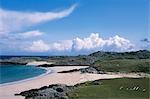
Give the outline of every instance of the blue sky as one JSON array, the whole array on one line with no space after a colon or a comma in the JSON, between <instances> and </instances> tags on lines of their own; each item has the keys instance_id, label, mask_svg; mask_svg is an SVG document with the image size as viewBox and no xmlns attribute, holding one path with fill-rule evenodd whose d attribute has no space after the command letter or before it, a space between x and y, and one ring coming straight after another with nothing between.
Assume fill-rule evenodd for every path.
<instances>
[{"instance_id":1,"label":"blue sky","mask_svg":"<svg viewBox=\"0 0 150 99\"><path fill-rule=\"evenodd\" d=\"M3 55L73 55L90 53L98 50L111 51L127 51L143 49L149 49L149 43L150 35L148 32L148 0L12 0L14 1L6 0L1 0L1 17L2 25L0 30L0 34L1 40L0 39L1 53Z\"/></svg>"}]
</instances>

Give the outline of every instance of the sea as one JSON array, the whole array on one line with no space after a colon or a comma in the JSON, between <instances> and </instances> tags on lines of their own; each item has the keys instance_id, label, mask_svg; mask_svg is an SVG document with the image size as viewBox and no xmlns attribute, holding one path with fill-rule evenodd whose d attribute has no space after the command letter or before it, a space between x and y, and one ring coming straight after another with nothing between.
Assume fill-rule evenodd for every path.
<instances>
[{"instance_id":1,"label":"sea","mask_svg":"<svg viewBox=\"0 0 150 99\"><path fill-rule=\"evenodd\" d=\"M0 65L0 84L10 83L13 82L23 80L34 77L41 75L47 72L45 71L47 70L37 67L33 66L21 65Z\"/></svg>"}]
</instances>

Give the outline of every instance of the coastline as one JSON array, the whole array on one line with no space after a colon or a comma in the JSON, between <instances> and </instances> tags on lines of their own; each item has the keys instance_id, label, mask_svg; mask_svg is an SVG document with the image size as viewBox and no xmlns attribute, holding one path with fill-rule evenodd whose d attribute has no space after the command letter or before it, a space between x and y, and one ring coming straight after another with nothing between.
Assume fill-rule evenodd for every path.
<instances>
[{"instance_id":1,"label":"coastline","mask_svg":"<svg viewBox=\"0 0 150 99\"><path fill-rule=\"evenodd\" d=\"M63 73L59 73L57 72L71 70L73 69L86 68L88 67L86 66L59 66L55 67L51 67L47 68L39 67L47 70L47 72L39 76L37 76L28 80L20 81L15 83L2 86L0 86L0 97L3 99L24 99L24 97L20 96L15 96L14 94L20 93L20 92L32 89L41 88L39 87L47 86L53 84L59 84L74 85L88 81L92 81L102 79L111 79L115 78L130 77L137 78L141 77L141 76L130 74L123 74L125 75L119 74L98 74L82 73L82 74L79 72Z\"/></svg>"},{"instance_id":2,"label":"coastline","mask_svg":"<svg viewBox=\"0 0 150 99\"><path fill-rule=\"evenodd\" d=\"M46 70L46 72L36 76L28 78L21 80L14 81L6 83L0 84L0 87L3 86L11 85L24 82L36 79L39 77L45 76L45 75L53 73L54 71L49 68L40 67L36 67L36 68L40 68Z\"/></svg>"},{"instance_id":3,"label":"coastline","mask_svg":"<svg viewBox=\"0 0 150 99\"><path fill-rule=\"evenodd\" d=\"M79 69L83 67L84 68L85 68L89 67L87 66L82 67L84 66L80 67L82 66L77 67L75 66L68 67L68 65L64 70L64 66L59 67L61 66L59 66L51 68L53 67L37 67L39 65L47 64L51 64L53 63L42 61L34 61L33 62L29 62L29 63L25 65L27 66L31 66L31 65L36 67L36 68L40 68L46 70L46 72L36 76L28 78L21 80L14 81L6 83L0 84L0 87L3 86L11 85L20 83L25 82L36 79L38 79L38 77L40 77L50 74L55 73L66 70L69 71L67 70L72 70L72 68L74 68Z\"/></svg>"}]
</instances>

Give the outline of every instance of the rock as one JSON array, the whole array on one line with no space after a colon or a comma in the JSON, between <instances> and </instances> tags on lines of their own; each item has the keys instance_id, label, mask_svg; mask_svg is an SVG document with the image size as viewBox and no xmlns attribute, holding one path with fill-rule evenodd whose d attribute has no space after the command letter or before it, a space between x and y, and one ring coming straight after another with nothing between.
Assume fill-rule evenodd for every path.
<instances>
[{"instance_id":1,"label":"rock","mask_svg":"<svg viewBox=\"0 0 150 99\"><path fill-rule=\"evenodd\" d=\"M119 90L123 89L123 87L122 85L119 89L121 89Z\"/></svg>"},{"instance_id":2,"label":"rock","mask_svg":"<svg viewBox=\"0 0 150 99\"><path fill-rule=\"evenodd\" d=\"M140 87L136 87L135 91L136 89L136 92L139 88Z\"/></svg>"},{"instance_id":3,"label":"rock","mask_svg":"<svg viewBox=\"0 0 150 99\"><path fill-rule=\"evenodd\" d=\"M69 99L69 97L67 96L64 96L60 97L60 99Z\"/></svg>"},{"instance_id":4,"label":"rock","mask_svg":"<svg viewBox=\"0 0 150 99\"><path fill-rule=\"evenodd\" d=\"M54 67L56 65L52 64L41 64L43 65L38 65L38 67Z\"/></svg>"},{"instance_id":5,"label":"rock","mask_svg":"<svg viewBox=\"0 0 150 99\"><path fill-rule=\"evenodd\" d=\"M98 74L99 73L96 69L92 67L87 67L89 68L84 68L80 69L81 73L89 73Z\"/></svg>"},{"instance_id":6,"label":"rock","mask_svg":"<svg viewBox=\"0 0 150 99\"><path fill-rule=\"evenodd\" d=\"M135 87L132 89L135 90L137 88Z\"/></svg>"},{"instance_id":7,"label":"rock","mask_svg":"<svg viewBox=\"0 0 150 99\"><path fill-rule=\"evenodd\" d=\"M21 92L20 94L16 94L16 95L20 95L25 96L25 99L68 99L68 97L66 93L73 87L71 87L61 84L55 84L53 85L45 86L38 89L34 89L27 91Z\"/></svg>"},{"instance_id":8,"label":"rock","mask_svg":"<svg viewBox=\"0 0 150 99\"><path fill-rule=\"evenodd\" d=\"M61 88L57 88L56 91L59 92L63 92L63 89Z\"/></svg>"},{"instance_id":9,"label":"rock","mask_svg":"<svg viewBox=\"0 0 150 99\"><path fill-rule=\"evenodd\" d=\"M102 83L98 80L94 81L92 81L91 84L94 85L100 85Z\"/></svg>"},{"instance_id":10,"label":"rock","mask_svg":"<svg viewBox=\"0 0 150 99\"><path fill-rule=\"evenodd\" d=\"M141 90L144 92L147 90L145 89Z\"/></svg>"}]
</instances>

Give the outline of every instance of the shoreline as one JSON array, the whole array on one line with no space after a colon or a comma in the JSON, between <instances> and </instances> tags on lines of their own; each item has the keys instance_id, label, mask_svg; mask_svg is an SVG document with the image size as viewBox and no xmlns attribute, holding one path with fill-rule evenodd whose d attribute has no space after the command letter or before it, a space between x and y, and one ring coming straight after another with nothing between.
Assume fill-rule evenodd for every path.
<instances>
[{"instance_id":1,"label":"shoreline","mask_svg":"<svg viewBox=\"0 0 150 99\"><path fill-rule=\"evenodd\" d=\"M57 80L60 76L62 80L65 77L67 76L65 75L64 74L62 78L61 74L56 73L59 71L68 70L72 69L76 67L77 68L85 68L85 65L84 67L80 66L82 67L77 66L79 67L74 66L68 67L61 66L59 67L48 67L50 68L38 67L39 68L46 69L47 71L47 72L38 76L23 80L7 83L4 84L0 86L0 97L3 99L24 99L24 97L20 96L16 96L13 94L19 93L26 90L39 88L45 86L53 84L56 84L54 83L58 81ZM53 80L48 81L46 80L51 79ZM65 80L67 81L66 78Z\"/></svg>"},{"instance_id":2,"label":"shoreline","mask_svg":"<svg viewBox=\"0 0 150 99\"><path fill-rule=\"evenodd\" d=\"M39 67L47 70L47 72L39 76L33 77L28 80L19 81L15 83L11 84L2 86L0 86L0 97L3 99L24 99L24 97L22 96L17 96L13 95L27 90L40 88L44 86L47 86L53 84L59 84L74 85L88 81L91 81L103 79L109 79L118 78L127 77L138 78L142 76L130 74L123 74L125 75L119 74L98 74L82 73L78 72L64 73L59 73L57 72L64 71L75 69L84 68L89 67L87 66L58 66L56 67L48 67L50 68Z\"/></svg>"},{"instance_id":3,"label":"shoreline","mask_svg":"<svg viewBox=\"0 0 150 99\"><path fill-rule=\"evenodd\" d=\"M3 86L11 85L20 83L25 82L36 79L38 79L38 77L40 77L53 73L54 71L49 68L40 67L36 67L36 68L40 68L46 70L46 72L39 75L33 77L27 78L20 80L9 82L0 84L0 87Z\"/></svg>"},{"instance_id":4,"label":"shoreline","mask_svg":"<svg viewBox=\"0 0 150 99\"><path fill-rule=\"evenodd\" d=\"M0 87L3 86L11 85L19 83L26 82L31 80L38 79L38 77L40 77L50 74L60 72L57 70L51 69L51 67L38 67L38 65L49 64L47 65L52 64L51 62L39 61L32 61L34 62L30 62L25 65L28 66L35 66L36 68L40 68L46 70L46 72L39 75L33 77L27 78L20 80L9 82L0 84ZM61 68L60 65L58 65L56 66ZM88 66L84 65L86 69L86 67ZM74 65L70 66L73 67L74 67ZM62 71L64 70L59 70ZM62 67L64 67L63 65ZM67 67L69 67L68 65ZM81 67L80 65L79 67Z\"/></svg>"}]
</instances>

